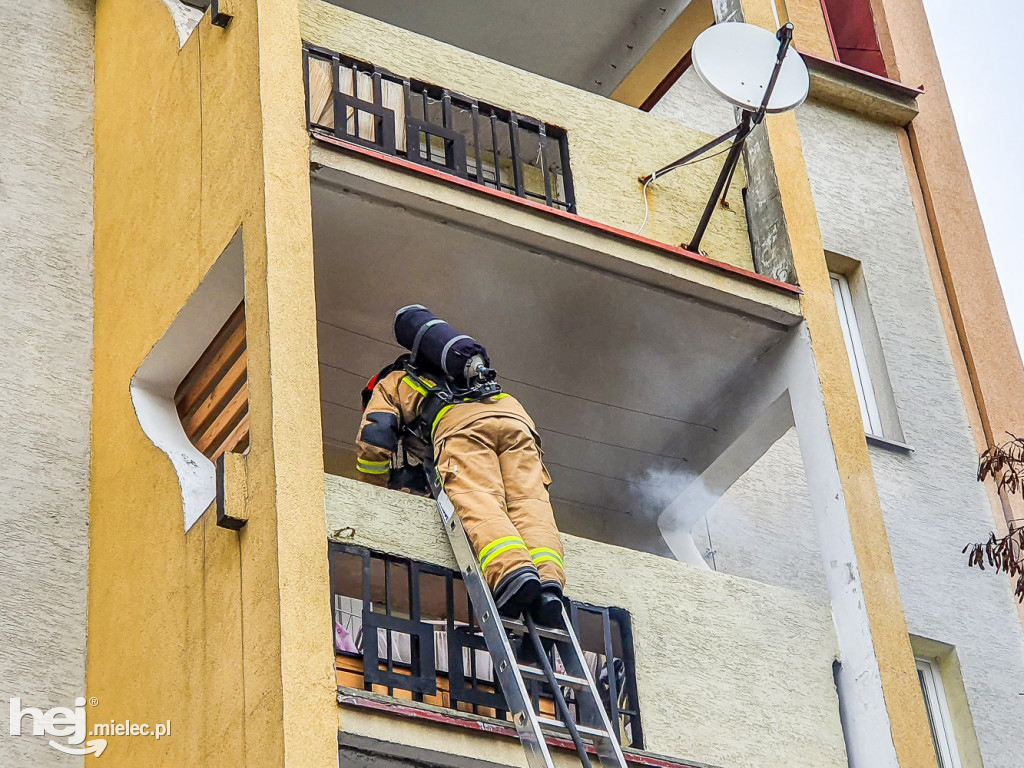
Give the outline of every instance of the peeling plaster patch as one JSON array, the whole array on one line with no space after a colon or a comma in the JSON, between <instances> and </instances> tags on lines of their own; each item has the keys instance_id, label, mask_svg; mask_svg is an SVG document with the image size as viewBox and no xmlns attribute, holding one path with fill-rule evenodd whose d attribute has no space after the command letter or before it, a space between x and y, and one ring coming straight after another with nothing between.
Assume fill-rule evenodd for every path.
<instances>
[{"instance_id":1,"label":"peeling plaster patch","mask_svg":"<svg viewBox=\"0 0 1024 768\"><path fill-rule=\"evenodd\" d=\"M216 489L214 465L189 440L181 424L174 401L175 392L179 384L241 301L244 294L244 268L241 230L238 231L164 334L147 356L132 379L130 387L132 401L140 426L156 447L165 453L174 467L181 488L185 531L197 521L214 500Z\"/></svg>"},{"instance_id":2,"label":"peeling plaster patch","mask_svg":"<svg viewBox=\"0 0 1024 768\"><path fill-rule=\"evenodd\" d=\"M179 50L183 46L199 23L203 15L202 11L182 3L177 0L163 0L173 19L179 40Z\"/></svg>"}]
</instances>

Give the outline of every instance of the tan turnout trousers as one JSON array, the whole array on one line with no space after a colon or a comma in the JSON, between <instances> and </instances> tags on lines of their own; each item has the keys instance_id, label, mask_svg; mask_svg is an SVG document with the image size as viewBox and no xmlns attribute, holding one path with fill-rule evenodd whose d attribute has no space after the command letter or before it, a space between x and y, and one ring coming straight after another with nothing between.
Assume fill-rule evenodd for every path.
<instances>
[{"instance_id":1,"label":"tan turnout trousers","mask_svg":"<svg viewBox=\"0 0 1024 768\"><path fill-rule=\"evenodd\" d=\"M435 461L445 490L463 524L489 586L494 592L504 578L523 569L536 569L541 581L564 585L563 552L547 489L550 479L546 471L533 422L520 403L512 396L504 394L481 401L458 404L439 415L433 433ZM397 448L399 423L411 423L420 413L427 393L400 370L381 379L374 388L361 423L357 441L359 449L357 468L370 480L386 484L391 458Z\"/></svg>"},{"instance_id":2,"label":"tan turnout trousers","mask_svg":"<svg viewBox=\"0 0 1024 768\"><path fill-rule=\"evenodd\" d=\"M484 416L449 434L435 443L435 454L444 489L462 522L489 586L494 590L506 577L523 568L536 567L542 582L553 582L564 586L563 551L560 536L555 523L547 488L550 483L535 436L527 424L513 416Z\"/></svg>"}]
</instances>

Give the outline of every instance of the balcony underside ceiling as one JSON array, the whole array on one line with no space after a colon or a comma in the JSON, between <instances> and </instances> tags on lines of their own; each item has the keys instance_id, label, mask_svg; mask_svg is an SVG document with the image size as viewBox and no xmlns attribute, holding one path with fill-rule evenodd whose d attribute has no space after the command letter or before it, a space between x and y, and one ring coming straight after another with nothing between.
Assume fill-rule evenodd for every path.
<instances>
[{"instance_id":1,"label":"balcony underside ceiling","mask_svg":"<svg viewBox=\"0 0 1024 768\"><path fill-rule=\"evenodd\" d=\"M614 512L653 519L709 459L702 451L716 427L707 417L728 393L758 386L745 378L755 360L784 336L785 325L596 269L559 253L557 242L545 251L339 186L313 181L312 192L324 437L334 447L351 449L359 418L360 391L368 378L402 352L390 334L395 309L421 302L462 330L486 343L504 386L524 403L540 427L557 502L599 513Z\"/></svg>"},{"instance_id":2,"label":"balcony underside ceiling","mask_svg":"<svg viewBox=\"0 0 1024 768\"><path fill-rule=\"evenodd\" d=\"M516 2L442 0L328 0L336 5L494 59L593 92L608 96L688 4L688 0L600 0L544 2L540 0L523 0Z\"/></svg>"}]
</instances>

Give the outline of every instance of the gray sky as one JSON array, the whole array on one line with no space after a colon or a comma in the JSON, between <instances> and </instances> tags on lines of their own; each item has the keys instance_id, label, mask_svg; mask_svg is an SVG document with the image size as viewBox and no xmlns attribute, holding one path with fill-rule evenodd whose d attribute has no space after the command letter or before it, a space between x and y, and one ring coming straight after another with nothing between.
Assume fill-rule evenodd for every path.
<instances>
[{"instance_id":1,"label":"gray sky","mask_svg":"<svg viewBox=\"0 0 1024 768\"><path fill-rule=\"evenodd\" d=\"M964 149L1019 346L1024 342L1024 261L1021 257L1024 223L1022 184L1024 180L1024 147L1020 135L1024 106L1021 79L1024 44L1020 34L1024 26L1024 3L1019 0L983 0L966 4L961 0L923 0L926 10Z\"/></svg>"}]
</instances>

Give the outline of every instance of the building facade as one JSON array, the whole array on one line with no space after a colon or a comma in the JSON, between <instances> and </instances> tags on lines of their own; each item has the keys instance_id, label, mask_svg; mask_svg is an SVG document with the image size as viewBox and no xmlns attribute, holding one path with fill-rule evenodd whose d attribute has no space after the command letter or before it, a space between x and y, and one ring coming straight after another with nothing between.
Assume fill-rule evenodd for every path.
<instances>
[{"instance_id":1,"label":"building facade","mask_svg":"<svg viewBox=\"0 0 1024 768\"><path fill-rule=\"evenodd\" d=\"M975 480L978 451L1020 427L1024 377L920 2L804 0L637 0L564 5L340 0L100 0L12 6L1 29L7 132L0 138L3 259L3 411L11 441L0 484L7 498L2 677L11 730L0 737L4 765L69 765L101 755L113 765L496 766L525 764L432 503L359 482L353 443L364 381L400 352L389 333L395 308L421 302L486 343L506 388L525 404L540 426L557 520L564 533L571 614L631 766L1011 768L1020 764L1024 630L1007 578L966 568L959 550L1015 516L1020 503ZM723 159L719 154L643 185L637 180L731 128L739 116L700 82L689 58L693 39L712 24L737 21L774 29L791 20L812 78L808 102L757 127L698 250L689 244ZM32 731L54 706L82 714L90 732ZM161 736L117 732L123 722L165 727ZM553 739L557 764L575 764L569 742Z\"/></svg>"}]
</instances>

